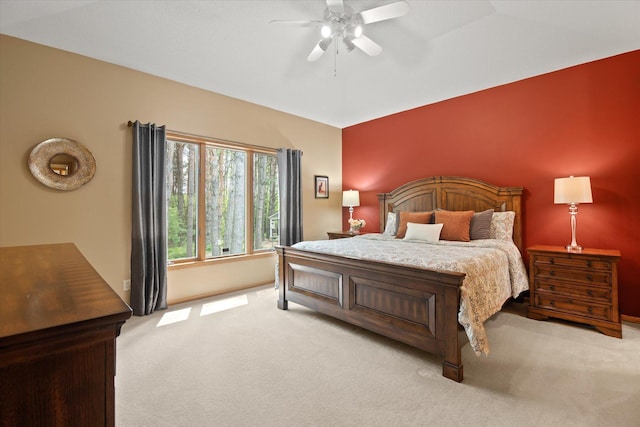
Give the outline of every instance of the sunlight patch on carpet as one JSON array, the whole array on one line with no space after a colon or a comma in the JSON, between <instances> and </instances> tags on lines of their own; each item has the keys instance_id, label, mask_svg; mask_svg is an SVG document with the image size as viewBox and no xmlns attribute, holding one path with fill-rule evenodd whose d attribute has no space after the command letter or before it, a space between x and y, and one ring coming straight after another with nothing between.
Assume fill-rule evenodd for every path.
<instances>
[{"instance_id":1,"label":"sunlight patch on carpet","mask_svg":"<svg viewBox=\"0 0 640 427\"><path fill-rule=\"evenodd\" d=\"M260 298L266 298L273 299L274 296L277 296L277 290L276 290L272 288L268 288L270 289L259 290L261 291L256 291L256 295Z\"/></svg>"},{"instance_id":2,"label":"sunlight patch on carpet","mask_svg":"<svg viewBox=\"0 0 640 427\"><path fill-rule=\"evenodd\" d=\"M200 316L203 316L231 309L248 304L248 300L246 295L242 295L237 297L229 298L204 304L203 305L201 311Z\"/></svg>"},{"instance_id":3,"label":"sunlight patch on carpet","mask_svg":"<svg viewBox=\"0 0 640 427\"><path fill-rule=\"evenodd\" d=\"M183 309L165 313L161 318L156 327L164 326L170 324L176 323L182 321L187 320L190 314L191 306L187 308Z\"/></svg>"}]
</instances>

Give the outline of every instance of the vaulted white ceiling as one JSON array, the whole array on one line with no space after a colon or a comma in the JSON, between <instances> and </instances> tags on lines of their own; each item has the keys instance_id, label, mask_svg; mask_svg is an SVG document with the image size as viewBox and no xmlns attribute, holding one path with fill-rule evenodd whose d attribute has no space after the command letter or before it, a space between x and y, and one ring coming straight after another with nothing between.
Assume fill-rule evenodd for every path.
<instances>
[{"instance_id":1,"label":"vaulted white ceiling","mask_svg":"<svg viewBox=\"0 0 640 427\"><path fill-rule=\"evenodd\" d=\"M32 1L0 0L0 32L5 34L113 63L341 128L412 108L640 48L640 1L408 1L411 10L401 18L369 24L365 28L367 36L383 47L380 56L371 57L356 49L352 52L329 50L315 63L305 59L319 39L318 29L272 24L271 20L321 20L326 6L325 0L288 1L266 0L242 1ZM344 0L356 12L393 2L385 0Z\"/></svg>"}]
</instances>

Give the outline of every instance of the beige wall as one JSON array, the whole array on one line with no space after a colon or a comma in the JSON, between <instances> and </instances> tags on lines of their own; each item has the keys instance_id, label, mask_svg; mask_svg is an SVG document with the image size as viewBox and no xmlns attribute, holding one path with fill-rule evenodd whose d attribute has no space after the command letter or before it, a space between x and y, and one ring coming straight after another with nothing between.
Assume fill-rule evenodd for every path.
<instances>
[{"instance_id":1,"label":"beige wall","mask_svg":"<svg viewBox=\"0 0 640 427\"><path fill-rule=\"evenodd\" d=\"M131 133L126 123L131 120L167 125L167 129L274 148L287 147L303 150L304 214L304 239L318 239L326 236L325 231L341 229L341 130L336 128L129 69L5 36L0 37L0 246L7 246L73 242L104 279L127 301L129 297L123 290L122 281L130 275ZM41 141L54 137L67 137L83 143L92 151L97 163L96 175L91 182L75 191L65 192L47 188L34 179L28 171L27 158L32 148ZM273 281L275 256L221 263L187 269L171 270L169 274L169 301L183 300L195 296L224 292ZM330 176L330 199L314 199L313 194L313 178L315 174Z\"/></svg>"}]
</instances>

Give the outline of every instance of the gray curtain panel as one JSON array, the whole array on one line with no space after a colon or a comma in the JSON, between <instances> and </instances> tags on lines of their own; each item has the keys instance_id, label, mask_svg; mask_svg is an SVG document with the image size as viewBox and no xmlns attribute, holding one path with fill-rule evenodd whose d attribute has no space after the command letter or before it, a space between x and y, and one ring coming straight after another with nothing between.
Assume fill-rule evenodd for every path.
<instances>
[{"instance_id":1,"label":"gray curtain panel","mask_svg":"<svg viewBox=\"0 0 640 427\"><path fill-rule=\"evenodd\" d=\"M166 145L165 141L166 131L165 127L152 124L143 125L136 121L132 125L133 140L132 179L132 229L131 252L131 303L133 314L139 316L151 314L156 310L167 308L167 236L166 213L165 164Z\"/></svg>"},{"instance_id":2,"label":"gray curtain panel","mask_svg":"<svg viewBox=\"0 0 640 427\"><path fill-rule=\"evenodd\" d=\"M277 156L279 180L280 230L280 244L286 246L292 245L302 240L302 214L301 165L302 151L282 148L277 150Z\"/></svg>"}]
</instances>

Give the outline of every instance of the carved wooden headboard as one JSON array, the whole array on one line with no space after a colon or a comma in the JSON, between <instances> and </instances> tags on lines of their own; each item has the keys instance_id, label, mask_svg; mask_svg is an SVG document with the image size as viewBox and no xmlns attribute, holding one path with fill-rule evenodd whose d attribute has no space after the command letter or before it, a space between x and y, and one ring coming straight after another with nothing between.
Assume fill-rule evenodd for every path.
<instances>
[{"instance_id":1,"label":"carved wooden headboard","mask_svg":"<svg viewBox=\"0 0 640 427\"><path fill-rule=\"evenodd\" d=\"M522 251L522 218L521 205L522 187L500 187L471 178L450 176L436 176L413 181L403 185L387 193L378 194L380 206L380 232L384 231L386 220L389 212L408 211L428 211L438 209L442 209L458 211L465 210L483 211L491 208L497 211L515 211L513 238L515 245Z\"/></svg>"}]
</instances>

